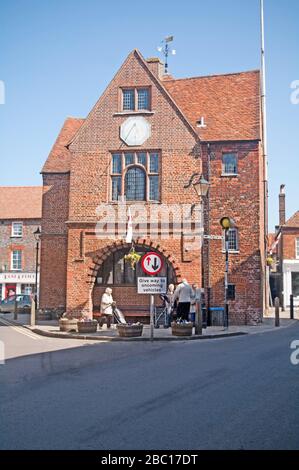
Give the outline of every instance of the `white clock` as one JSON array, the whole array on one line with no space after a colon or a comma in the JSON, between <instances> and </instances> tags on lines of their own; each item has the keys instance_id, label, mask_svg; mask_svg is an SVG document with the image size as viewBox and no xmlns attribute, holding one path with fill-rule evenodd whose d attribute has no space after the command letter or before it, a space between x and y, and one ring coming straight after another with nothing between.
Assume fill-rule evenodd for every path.
<instances>
[{"instance_id":1,"label":"white clock","mask_svg":"<svg viewBox=\"0 0 299 470\"><path fill-rule=\"evenodd\" d=\"M143 116L139 116L133 117L133 116L126 119L123 123L120 128L120 136L123 141L129 146L133 146L142 145L151 135L151 126L147 120Z\"/></svg>"}]
</instances>

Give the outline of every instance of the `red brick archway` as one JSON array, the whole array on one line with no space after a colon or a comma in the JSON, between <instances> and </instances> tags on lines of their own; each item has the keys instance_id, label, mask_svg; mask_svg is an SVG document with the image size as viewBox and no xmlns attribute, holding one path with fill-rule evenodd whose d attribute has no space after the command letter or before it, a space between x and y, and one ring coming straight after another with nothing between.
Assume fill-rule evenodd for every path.
<instances>
[{"instance_id":1,"label":"red brick archway","mask_svg":"<svg viewBox=\"0 0 299 470\"><path fill-rule=\"evenodd\" d=\"M96 278L99 270L103 263L114 253L120 250L126 249L129 251L131 244L121 240L120 240L106 246L98 252L92 259L92 266L90 269L90 296L92 300L92 308L95 314L99 311L100 298L105 289L104 285L98 286L96 283ZM113 286L114 298L120 307L128 310L130 315L134 315L133 311L136 313L136 317L144 315L148 316L148 300L146 296L139 296L137 301L136 294L136 286ZM170 264L173 270L176 284L182 279L180 268L175 258L159 243L155 244L150 239L138 239L134 241L134 245L140 249L151 249L162 255L166 262Z\"/></svg>"}]
</instances>

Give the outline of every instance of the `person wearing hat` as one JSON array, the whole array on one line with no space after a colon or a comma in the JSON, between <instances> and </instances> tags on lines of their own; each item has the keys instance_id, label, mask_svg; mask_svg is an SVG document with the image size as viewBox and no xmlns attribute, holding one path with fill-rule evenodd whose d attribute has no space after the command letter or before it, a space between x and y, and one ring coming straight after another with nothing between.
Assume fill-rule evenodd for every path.
<instances>
[{"instance_id":1,"label":"person wearing hat","mask_svg":"<svg viewBox=\"0 0 299 470\"><path fill-rule=\"evenodd\" d=\"M107 289L106 287L104 294L102 295L100 309L101 316L99 320L99 324L101 328L105 322L107 324L107 328L110 328L111 324L112 322L113 324L113 307L115 303L112 296L112 289L108 287Z\"/></svg>"}]
</instances>

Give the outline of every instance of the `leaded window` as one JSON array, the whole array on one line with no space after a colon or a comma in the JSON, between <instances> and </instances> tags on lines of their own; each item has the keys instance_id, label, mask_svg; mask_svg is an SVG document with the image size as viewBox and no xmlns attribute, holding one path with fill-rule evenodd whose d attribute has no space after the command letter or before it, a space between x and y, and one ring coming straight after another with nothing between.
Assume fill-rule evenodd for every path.
<instances>
[{"instance_id":1,"label":"leaded window","mask_svg":"<svg viewBox=\"0 0 299 470\"><path fill-rule=\"evenodd\" d=\"M122 111L150 111L150 87L143 88L134 88L122 89Z\"/></svg>"},{"instance_id":2,"label":"leaded window","mask_svg":"<svg viewBox=\"0 0 299 470\"><path fill-rule=\"evenodd\" d=\"M135 90L133 89L123 89L123 110L129 110L127 111L133 110L131 111L135 110Z\"/></svg>"},{"instance_id":3,"label":"leaded window","mask_svg":"<svg viewBox=\"0 0 299 470\"><path fill-rule=\"evenodd\" d=\"M129 201L160 201L160 154L157 152L124 152L112 154L111 177L111 200L117 201L123 198Z\"/></svg>"}]
</instances>

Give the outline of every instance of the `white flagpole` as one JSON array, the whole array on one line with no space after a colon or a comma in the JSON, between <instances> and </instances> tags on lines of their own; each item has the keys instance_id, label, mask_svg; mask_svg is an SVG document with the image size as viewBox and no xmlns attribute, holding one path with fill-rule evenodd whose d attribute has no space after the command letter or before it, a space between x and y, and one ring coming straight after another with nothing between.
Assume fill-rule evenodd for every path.
<instances>
[{"instance_id":1,"label":"white flagpole","mask_svg":"<svg viewBox=\"0 0 299 470\"><path fill-rule=\"evenodd\" d=\"M260 0L260 10L261 32L261 101L262 123L262 146L263 150L264 172L264 220L265 240L264 244L265 248L265 260L267 256L268 225L268 151L267 128L267 120L266 97L266 77L265 54L265 39L264 16L264 0ZM269 268L267 267L267 263L265 263L265 308L267 312L269 305L269 291L268 287L269 283Z\"/></svg>"},{"instance_id":2,"label":"white flagpole","mask_svg":"<svg viewBox=\"0 0 299 470\"><path fill-rule=\"evenodd\" d=\"M130 207L128 209L128 215L127 230L126 239L126 243L132 243L133 234L132 227L132 217Z\"/></svg>"}]
</instances>

